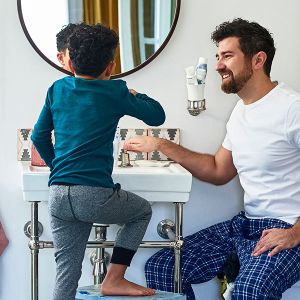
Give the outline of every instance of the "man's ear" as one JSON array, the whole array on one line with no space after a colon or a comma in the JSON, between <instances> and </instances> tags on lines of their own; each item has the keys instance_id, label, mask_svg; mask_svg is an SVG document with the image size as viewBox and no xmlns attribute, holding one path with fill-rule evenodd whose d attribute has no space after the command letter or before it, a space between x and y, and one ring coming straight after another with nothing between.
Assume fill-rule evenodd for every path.
<instances>
[{"instance_id":1,"label":"man's ear","mask_svg":"<svg viewBox=\"0 0 300 300\"><path fill-rule=\"evenodd\" d=\"M109 64L106 68L105 71L105 75L106 77L110 77L114 71L116 66L116 64L114 61L110 63Z\"/></svg>"},{"instance_id":2,"label":"man's ear","mask_svg":"<svg viewBox=\"0 0 300 300\"><path fill-rule=\"evenodd\" d=\"M252 63L253 69L257 70L262 69L263 69L265 63L267 58L267 54L263 51L260 51L254 55L252 59Z\"/></svg>"}]
</instances>

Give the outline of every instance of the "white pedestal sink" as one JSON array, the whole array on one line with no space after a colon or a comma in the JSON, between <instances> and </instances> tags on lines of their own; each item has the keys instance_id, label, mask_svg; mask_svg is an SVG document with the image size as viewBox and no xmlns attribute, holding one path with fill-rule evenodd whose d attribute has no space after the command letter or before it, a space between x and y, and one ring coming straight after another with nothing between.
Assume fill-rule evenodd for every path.
<instances>
[{"instance_id":1,"label":"white pedestal sink","mask_svg":"<svg viewBox=\"0 0 300 300\"><path fill-rule=\"evenodd\" d=\"M183 222L183 204L188 201L192 182L192 175L186 170L178 164L172 163L166 167L135 166L124 168L116 166L113 171L113 179L115 183L120 183L123 189L137 194L151 202L170 202L174 204L175 220L174 240L164 241L143 241L139 246L146 248L173 248L175 257L174 276L174 293L181 293L182 289L181 284L181 251L183 244L183 236L182 232ZM53 241L40 241L38 233L38 203L42 201L48 201L48 195L49 191L48 184L48 178L50 173L48 167L35 167L30 165L30 162L22 162L22 183L23 199L31 203L31 225L29 246L31 253L31 300L38 300L38 257L40 249L49 248L53 248ZM87 241L87 248L102 248L114 246L114 241Z\"/></svg>"},{"instance_id":2,"label":"white pedestal sink","mask_svg":"<svg viewBox=\"0 0 300 300\"><path fill-rule=\"evenodd\" d=\"M134 166L125 168L116 166L113 170L113 179L115 183L121 183L122 189L133 192L152 202L181 202L186 203L189 199L189 193L191 189L192 180L192 176L188 171L178 164L172 162L169 166L165 167ZM45 167L38 167L32 166L27 162L22 162L22 183L23 199L26 201L48 201L48 186L49 168Z\"/></svg>"}]
</instances>

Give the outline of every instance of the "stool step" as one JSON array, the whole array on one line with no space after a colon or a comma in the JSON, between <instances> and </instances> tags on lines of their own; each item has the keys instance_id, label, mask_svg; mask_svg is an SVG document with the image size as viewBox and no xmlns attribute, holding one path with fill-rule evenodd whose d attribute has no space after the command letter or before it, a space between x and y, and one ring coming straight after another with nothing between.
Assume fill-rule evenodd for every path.
<instances>
[{"instance_id":1,"label":"stool step","mask_svg":"<svg viewBox=\"0 0 300 300\"><path fill-rule=\"evenodd\" d=\"M139 300L153 300L162 299L166 300L170 299L179 300L186 300L186 296L179 294L168 292L160 291L156 291L156 294L152 296L135 297L127 296L105 296L101 295L100 290L100 285L94 285L90 286L82 287L78 288L75 300L99 300L103 299L120 300L130 299Z\"/></svg>"}]
</instances>

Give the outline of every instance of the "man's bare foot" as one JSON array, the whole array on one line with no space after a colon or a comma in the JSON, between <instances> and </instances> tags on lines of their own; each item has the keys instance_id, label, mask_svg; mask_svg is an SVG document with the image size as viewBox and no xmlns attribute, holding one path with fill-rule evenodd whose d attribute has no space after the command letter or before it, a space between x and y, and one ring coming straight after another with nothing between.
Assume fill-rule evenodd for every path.
<instances>
[{"instance_id":1,"label":"man's bare foot","mask_svg":"<svg viewBox=\"0 0 300 300\"><path fill-rule=\"evenodd\" d=\"M103 295L118 296L150 296L155 294L155 290L153 289L147 288L129 281L128 281L124 278L121 279L116 281L104 280L101 287L101 292Z\"/></svg>"}]
</instances>

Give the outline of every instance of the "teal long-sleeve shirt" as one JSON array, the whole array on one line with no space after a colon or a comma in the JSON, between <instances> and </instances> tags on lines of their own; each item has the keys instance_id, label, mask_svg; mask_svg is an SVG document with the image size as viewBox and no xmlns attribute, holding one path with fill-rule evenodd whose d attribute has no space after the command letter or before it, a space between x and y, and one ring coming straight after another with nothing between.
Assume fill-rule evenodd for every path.
<instances>
[{"instance_id":1,"label":"teal long-sleeve shirt","mask_svg":"<svg viewBox=\"0 0 300 300\"><path fill-rule=\"evenodd\" d=\"M111 177L113 166L113 141L118 123L120 118L127 115L140 119L150 126L159 126L165 122L165 114L163 108L157 101L144 94L131 95L124 80L88 80L69 76L55 82L48 90L45 103L33 131L31 138L40 155L50 168L49 186L55 183L68 183L92 186L113 187L114 183ZM53 129L56 143L52 145L51 134Z\"/></svg>"}]
</instances>

